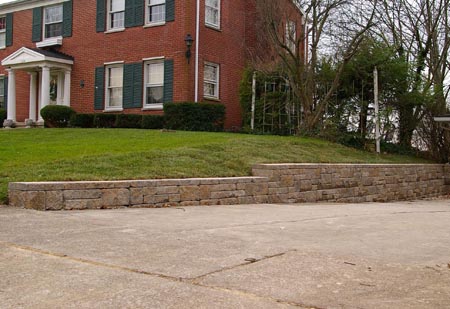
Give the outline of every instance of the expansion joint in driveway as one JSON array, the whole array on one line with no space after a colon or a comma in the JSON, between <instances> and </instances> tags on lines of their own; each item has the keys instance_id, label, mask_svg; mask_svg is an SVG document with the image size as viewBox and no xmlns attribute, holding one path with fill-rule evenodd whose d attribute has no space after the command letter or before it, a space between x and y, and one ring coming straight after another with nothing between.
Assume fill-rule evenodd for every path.
<instances>
[{"instance_id":1,"label":"expansion joint in driveway","mask_svg":"<svg viewBox=\"0 0 450 309\"><path fill-rule=\"evenodd\" d=\"M313 305L309 305L277 299L271 297L259 295L245 291L215 286L206 285L199 282L198 281L207 276L246 265L281 256L289 252L295 251L297 250L291 250L257 259L249 259L244 263L237 265L228 267L202 275L198 277L189 279L171 276L158 273L150 272L137 269L106 263L94 261L82 258L78 258L59 253L9 242L0 241L0 246L3 246L38 254L68 260L79 263L86 264L91 266L107 268L111 269L155 277L172 281L218 291L221 291L254 299L259 299L285 305L306 309L324 309Z\"/></svg>"}]
</instances>

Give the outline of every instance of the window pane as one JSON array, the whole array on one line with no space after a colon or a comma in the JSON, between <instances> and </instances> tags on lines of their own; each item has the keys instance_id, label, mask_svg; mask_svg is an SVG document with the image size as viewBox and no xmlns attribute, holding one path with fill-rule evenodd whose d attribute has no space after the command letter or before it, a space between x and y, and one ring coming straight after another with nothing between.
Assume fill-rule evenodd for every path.
<instances>
[{"instance_id":1,"label":"window pane","mask_svg":"<svg viewBox=\"0 0 450 309\"><path fill-rule=\"evenodd\" d=\"M0 20L0 30L5 30L6 28L6 19L5 17L1 17Z\"/></svg>"},{"instance_id":2,"label":"window pane","mask_svg":"<svg viewBox=\"0 0 450 309\"><path fill-rule=\"evenodd\" d=\"M109 106L112 107L121 107L122 105L122 88L112 88L110 89L109 90Z\"/></svg>"},{"instance_id":3,"label":"window pane","mask_svg":"<svg viewBox=\"0 0 450 309\"><path fill-rule=\"evenodd\" d=\"M161 5L150 6L149 9L149 22L156 22L165 21L165 4Z\"/></svg>"},{"instance_id":4,"label":"window pane","mask_svg":"<svg viewBox=\"0 0 450 309\"><path fill-rule=\"evenodd\" d=\"M124 26L124 12L119 12L121 13L115 13L111 14L111 28L123 28Z\"/></svg>"},{"instance_id":5,"label":"window pane","mask_svg":"<svg viewBox=\"0 0 450 309\"><path fill-rule=\"evenodd\" d=\"M213 84L204 82L204 94L205 96L214 97L216 96L216 90L215 92L216 86Z\"/></svg>"},{"instance_id":6,"label":"window pane","mask_svg":"<svg viewBox=\"0 0 450 309\"><path fill-rule=\"evenodd\" d=\"M160 86L156 87L147 87L147 100L146 104L152 104L159 103L163 103L163 86Z\"/></svg>"},{"instance_id":7,"label":"window pane","mask_svg":"<svg viewBox=\"0 0 450 309\"><path fill-rule=\"evenodd\" d=\"M62 23L58 23L54 24L50 24L45 26L45 37L48 38L60 36L62 35Z\"/></svg>"},{"instance_id":8,"label":"window pane","mask_svg":"<svg viewBox=\"0 0 450 309\"><path fill-rule=\"evenodd\" d=\"M125 9L125 0L111 0L111 4L110 11L113 12L120 11L124 11Z\"/></svg>"},{"instance_id":9,"label":"window pane","mask_svg":"<svg viewBox=\"0 0 450 309\"><path fill-rule=\"evenodd\" d=\"M154 63L148 65L148 84L163 84L164 76L164 63Z\"/></svg>"},{"instance_id":10,"label":"window pane","mask_svg":"<svg viewBox=\"0 0 450 309\"><path fill-rule=\"evenodd\" d=\"M206 0L206 6L209 6L214 8L218 8L219 6L219 0Z\"/></svg>"},{"instance_id":11,"label":"window pane","mask_svg":"<svg viewBox=\"0 0 450 309\"><path fill-rule=\"evenodd\" d=\"M47 7L45 9L45 23L49 23L62 22L63 16L63 9L62 5L57 5L59 6Z\"/></svg>"},{"instance_id":12,"label":"window pane","mask_svg":"<svg viewBox=\"0 0 450 309\"><path fill-rule=\"evenodd\" d=\"M205 65L204 74L205 75L204 78L206 80L212 81L216 81L217 77L217 68L214 66L209 65Z\"/></svg>"},{"instance_id":13,"label":"window pane","mask_svg":"<svg viewBox=\"0 0 450 309\"><path fill-rule=\"evenodd\" d=\"M5 47L6 45L6 35L3 31L3 33L0 33L0 47Z\"/></svg>"},{"instance_id":14,"label":"window pane","mask_svg":"<svg viewBox=\"0 0 450 309\"><path fill-rule=\"evenodd\" d=\"M110 68L109 75L109 87L122 87L123 81L123 68L121 67L118 67L114 68Z\"/></svg>"},{"instance_id":15,"label":"window pane","mask_svg":"<svg viewBox=\"0 0 450 309\"><path fill-rule=\"evenodd\" d=\"M165 0L149 0L149 5L152 5L165 4Z\"/></svg>"}]
</instances>

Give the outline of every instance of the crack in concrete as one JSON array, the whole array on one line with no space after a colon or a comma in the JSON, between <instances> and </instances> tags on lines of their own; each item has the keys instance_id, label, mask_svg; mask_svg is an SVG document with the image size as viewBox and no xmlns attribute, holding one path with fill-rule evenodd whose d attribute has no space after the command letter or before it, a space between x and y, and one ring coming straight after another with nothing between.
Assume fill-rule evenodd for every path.
<instances>
[{"instance_id":1,"label":"crack in concrete","mask_svg":"<svg viewBox=\"0 0 450 309\"><path fill-rule=\"evenodd\" d=\"M274 302L281 304L288 305L305 309L325 309L323 308L317 307L300 303L287 301L266 296L259 295L245 291L215 286L205 285L194 281L198 278L203 278L211 274L216 273L261 261L283 255L291 251L295 251L296 250L291 250L281 253L276 254L259 259L253 262L248 262L224 268L192 279L172 276L154 272L145 271L134 268L126 267L102 262L98 262L82 258L77 258L64 254L17 244L9 242L0 241L0 245L8 247L52 257L59 258L92 266L106 268L138 274L151 276L171 281L219 291L235 294L249 298Z\"/></svg>"},{"instance_id":2,"label":"crack in concrete","mask_svg":"<svg viewBox=\"0 0 450 309\"><path fill-rule=\"evenodd\" d=\"M282 256L290 252L294 252L298 250L294 249L293 249L280 253L274 254L269 256L265 256L259 259L255 259L253 258L246 260L246 262L239 264L231 266L221 268L217 270L192 278L186 278L185 280L195 284L196 283L197 283L202 279L208 276L226 271L235 269L240 267L245 266L263 261L269 259Z\"/></svg>"}]
</instances>

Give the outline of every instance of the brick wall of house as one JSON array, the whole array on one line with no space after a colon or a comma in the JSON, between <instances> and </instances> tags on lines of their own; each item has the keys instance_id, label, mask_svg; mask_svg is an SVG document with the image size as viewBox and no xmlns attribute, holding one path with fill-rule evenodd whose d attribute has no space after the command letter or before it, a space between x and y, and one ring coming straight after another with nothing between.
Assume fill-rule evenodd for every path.
<instances>
[{"instance_id":1,"label":"brick wall of house","mask_svg":"<svg viewBox=\"0 0 450 309\"><path fill-rule=\"evenodd\" d=\"M192 49L192 57L189 65L185 57L186 48L184 38L189 32L195 39L195 24L196 0L176 1L175 21L161 26L151 27L139 26L112 33L96 33L96 0L75 0L73 4L73 35L63 39L63 44L58 51L75 57L72 69L71 90L71 106L79 113L94 113L94 69L108 62L121 61L128 63L140 62L142 59L163 56L174 61L174 87L173 98L175 102L194 100L195 45ZM244 67L250 61L248 50L256 45L256 36L251 35L251 26L254 21L248 10L252 8L253 0L221 1L221 30L216 30L205 26L205 1L201 0L200 12L199 93L199 101L203 101L203 65L206 60L220 65L220 87L219 102L227 106L226 128L241 127L241 114L238 89ZM32 9L14 12L13 45L0 51L0 59L3 59L22 47L36 48L36 44L31 42L32 32ZM29 76L24 71L16 71L16 98L17 122L28 118L29 92ZM139 109L124 109L123 113L161 113L161 111L143 111ZM0 74L6 74L5 69L0 66ZM84 80L84 88L79 84Z\"/></svg>"}]
</instances>

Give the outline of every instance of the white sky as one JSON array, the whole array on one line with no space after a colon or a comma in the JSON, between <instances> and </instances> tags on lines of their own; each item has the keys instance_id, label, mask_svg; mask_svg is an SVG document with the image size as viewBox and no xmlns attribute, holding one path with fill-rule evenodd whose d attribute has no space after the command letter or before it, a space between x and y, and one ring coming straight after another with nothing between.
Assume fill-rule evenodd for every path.
<instances>
[{"instance_id":1,"label":"white sky","mask_svg":"<svg viewBox=\"0 0 450 309\"><path fill-rule=\"evenodd\" d=\"M0 4L11 2L14 0L0 0Z\"/></svg>"}]
</instances>

